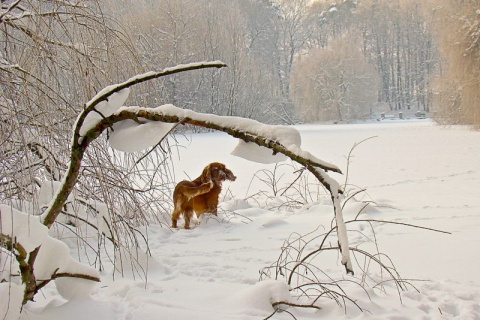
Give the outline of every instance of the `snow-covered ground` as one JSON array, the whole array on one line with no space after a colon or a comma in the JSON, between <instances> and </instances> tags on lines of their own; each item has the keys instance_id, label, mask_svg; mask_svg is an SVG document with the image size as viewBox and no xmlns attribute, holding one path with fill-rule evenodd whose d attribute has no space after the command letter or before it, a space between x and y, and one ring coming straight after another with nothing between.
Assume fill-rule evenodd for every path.
<instances>
[{"instance_id":1,"label":"snow-covered ground","mask_svg":"<svg viewBox=\"0 0 480 320\"><path fill-rule=\"evenodd\" d=\"M274 319L310 319L480 319L480 278L477 272L480 268L480 199L478 195L480 182L480 134L463 127L440 127L428 120L388 121L347 125L305 125L297 127L302 137L302 148L321 159L339 166L345 175L331 175L343 184L347 174L347 157L355 143L368 139L353 149L348 170L347 190L367 189L347 202L344 220L353 220L368 201L373 201L358 215L359 219L385 220L447 231L448 234L396 224L373 223L374 235L368 223L348 224L350 246L369 249L375 255L377 249L388 255L402 278L407 281L407 290L398 292L393 282L388 281L374 288L373 282L366 279L364 289L350 281L362 282L362 268L368 268L371 278L389 280L375 266L355 265L355 276L346 275L337 251L324 253L313 261L318 269L312 267L307 276L318 276L319 281L337 281L361 309L346 300L339 304L327 296L321 297L316 304L321 310L280 306L288 311L274 314ZM238 178L235 182L224 182L225 200L219 217L206 217L191 230L172 230L164 226L148 226L148 237L152 256L148 260L148 276L146 280L126 273L124 278L105 272L101 274L102 280L91 297L79 296L67 301L58 295L54 286L49 286L36 296L37 302L28 304L21 315L23 320L58 319L264 319L273 313L272 301L294 301L298 292L289 292L284 279L259 281L261 269L276 264L287 240L298 246L295 240L304 235L306 241L329 230L333 216L331 201L321 189L319 198L312 192L313 201L293 209L284 197L258 192L271 190L269 184L259 181L274 170L274 166L251 162L230 154L237 142L224 133L206 133L177 138L188 147L180 148L175 169L177 181L198 176L205 165L214 161L224 162ZM280 188L290 183L295 175L286 173L279 180ZM318 238L307 245L307 250L314 250L322 239ZM278 171L292 171L291 165L283 165ZM275 269L266 269L271 275L275 279ZM316 291L305 292L314 298ZM387 256L381 256L382 261L388 263ZM72 256L79 253L73 249Z\"/></svg>"}]
</instances>

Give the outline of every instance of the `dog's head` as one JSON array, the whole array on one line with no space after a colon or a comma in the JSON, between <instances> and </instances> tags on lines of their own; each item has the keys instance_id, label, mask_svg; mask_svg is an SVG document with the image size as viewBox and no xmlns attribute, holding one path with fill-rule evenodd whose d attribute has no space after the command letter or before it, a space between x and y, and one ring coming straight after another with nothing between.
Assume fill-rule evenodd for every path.
<instances>
[{"instance_id":1,"label":"dog's head","mask_svg":"<svg viewBox=\"0 0 480 320\"><path fill-rule=\"evenodd\" d=\"M202 180L209 181L214 181L217 185L226 180L235 181L237 177L234 175L232 171L227 168L224 164L218 162L215 162L211 163L205 167L202 173Z\"/></svg>"}]
</instances>

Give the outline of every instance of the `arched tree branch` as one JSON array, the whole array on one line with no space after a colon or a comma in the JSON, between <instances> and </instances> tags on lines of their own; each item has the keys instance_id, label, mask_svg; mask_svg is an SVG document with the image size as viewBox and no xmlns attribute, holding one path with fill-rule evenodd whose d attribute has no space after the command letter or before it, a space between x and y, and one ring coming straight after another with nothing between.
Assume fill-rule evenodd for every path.
<instances>
[{"instance_id":1,"label":"arched tree branch","mask_svg":"<svg viewBox=\"0 0 480 320\"><path fill-rule=\"evenodd\" d=\"M80 132L85 119L90 112L101 102L107 100L110 96L134 85L165 76L177 73L194 70L209 68L221 68L227 66L223 63L218 61L207 62L192 64L180 65L173 68L167 68L159 72L150 72L131 78L125 82L107 87L98 94L86 104L84 109L78 117L74 127L74 131L71 146L70 164L66 174L62 182L62 186L58 191L45 212L42 216L44 225L50 228L60 213L65 202L73 189L78 177L81 163L85 152L90 143L100 135L106 127L100 127L90 131L87 136L82 139ZM107 128L111 125L107 123ZM105 124L104 120L101 124Z\"/></svg>"}]
</instances>

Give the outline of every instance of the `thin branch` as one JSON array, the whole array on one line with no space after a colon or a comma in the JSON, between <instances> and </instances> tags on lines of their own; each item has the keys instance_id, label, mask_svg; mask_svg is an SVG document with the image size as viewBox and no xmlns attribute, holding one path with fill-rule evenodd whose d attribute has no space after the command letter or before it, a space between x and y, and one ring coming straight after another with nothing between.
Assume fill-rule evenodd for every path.
<instances>
[{"instance_id":1,"label":"thin branch","mask_svg":"<svg viewBox=\"0 0 480 320\"><path fill-rule=\"evenodd\" d=\"M345 180L344 189L346 188L346 185L348 181L349 175L349 169L353 152L357 146L358 146L364 142L374 138L377 138L377 136L371 136L359 142L354 143L354 144L350 150L348 155L347 158L347 167L345 176Z\"/></svg>"},{"instance_id":2,"label":"thin branch","mask_svg":"<svg viewBox=\"0 0 480 320\"><path fill-rule=\"evenodd\" d=\"M39 283L36 286L37 291L40 290L53 280L57 279L58 278L67 277L72 278L83 279L92 281L96 282L100 282L100 279L101 278L85 274L73 273L66 272L58 273L57 274L58 269L56 269L52 275L50 279L43 280Z\"/></svg>"},{"instance_id":3,"label":"thin branch","mask_svg":"<svg viewBox=\"0 0 480 320\"><path fill-rule=\"evenodd\" d=\"M181 122L177 123L164 135L156 145L151 148L151 150L137 160L134 165L135 166L139 163L145 158L159 146L169 134L175 130L181 123L179 123Z\"/></svg>"},{"instance_id":4,"label":"thin branch","mask_svg":"<svg viewBox=\"0 0 480 320\"><path fill-rule=\"evenodd\" d=\"M453 234L450 232L441 230L427 227L420 226L407 223L398 222L372 219L361 219L357 220L348 221L345 223L360 222L375 222L379 223L392 224L406 226L430 231L442 233L447 234Z\"/></svg>"},{"instance_id":5,"label":"thin branch","mask_svg":"<svg viewBox=\"0 0 480 320\"><path fill-rule=\"evenodd\" d=\"M286 301L280 301L276 302L273 302L272 305L274 308L280 305L286 305L292 307L311 308L319 310L322 310L322 308L313 304L298 304Z\"/></svg>"}]
</instances>

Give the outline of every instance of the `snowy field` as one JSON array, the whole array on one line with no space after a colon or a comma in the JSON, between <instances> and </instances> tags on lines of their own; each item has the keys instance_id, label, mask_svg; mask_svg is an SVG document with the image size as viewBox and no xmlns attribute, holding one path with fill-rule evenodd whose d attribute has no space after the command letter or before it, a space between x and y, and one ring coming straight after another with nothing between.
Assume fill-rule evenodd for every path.
<instances>
[{"instance_id":1,"label":"snowy field","mask_svg":"<svg viewBox=\"0 0 480 320\"><path fill-rule=\"evenodd\" d=\"M354 262L355 276L347 275L336 251L325 252L312 261L315 265L307 274L323 282L338 283L353 302L341 299L340 304L325 294L315 303L321 310L280 306L287 311L275 313L270 319L447 319L480 319L480 199L478 195L480 183L480 133L461 127L440 127L427 120L408 120L346 125L306 125L297 127L302 134L302 147L319 158L339 166L345 175L333 175L342 185L346 180L348 154L354 145L368 138L351 152L347 190L367 189L348 201L344 211L345 220L360 219L384 220L446 231L450 234L396 224L376 223L353 223L348 225L350 246L387 254L380 258L386 263L393 262L407 289L399 291L385 273L359 260L360 266ZM91 297L79 296L67 301L60 297L52 285L36 296L37 302L28 304L22 315L22 320L56 319L265 319L275 312L270 303L275 301L306 302L306 297L296 300L299 292L290 292L282 275L275 281L275 269L262 269L276 264L287 239L295 246L300 235L306 241L329 231L333 215L331 203L323 190L310 186L309 203L293 205L292 198L272 194L270 184L260 181L273 171L275 166L252 162L230 155L237 141L222 133L206 133L177 138L188 147L179 149L175 171L177 181L198 176L205 165L214 161L224 162L238 178L235 182L225 182L222 209L218 217L206 217L190 230L171 230L164 226L149 226L148 235L152 256L148 260L148 276L146 280L127 273L113 281L111 272L102 273L102 280ZM289 185L295 175L286 173L278 181L279 189ZM315 250L322 238L318 238L309 243L306 250ZM259 282L261 269L268 273L273 279ZM277 170L288 172L294 171L289 162ZM364 279L361 269L368 269L370 275ZM375 286L369 278L384 282ZM327 239L336 245L334 234ZM312 300L316 293L306 292ZM309 176L308 182L313 184L314 178ZM73 257L77 250L71 246ZM363 281L365 289L358 286Z\"/></svg>"}]
</instances>

